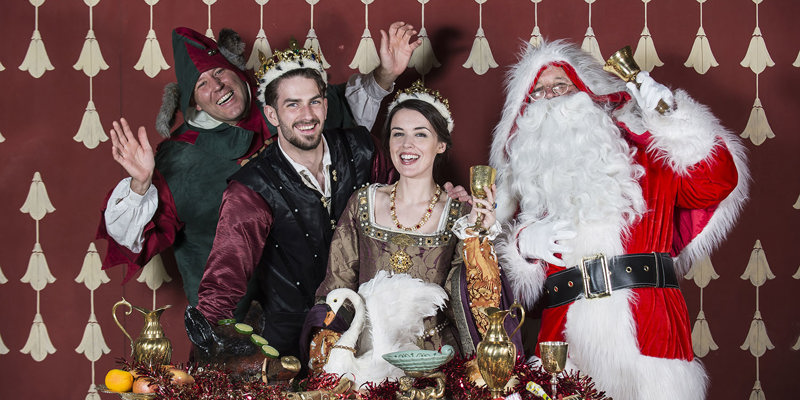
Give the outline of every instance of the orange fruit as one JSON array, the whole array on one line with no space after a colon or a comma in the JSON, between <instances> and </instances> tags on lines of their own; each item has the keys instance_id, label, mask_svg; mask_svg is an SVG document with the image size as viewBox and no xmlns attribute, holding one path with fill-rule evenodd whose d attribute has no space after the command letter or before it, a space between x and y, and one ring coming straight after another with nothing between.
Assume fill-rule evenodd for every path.
<instances>
[{"instance_id":1,"label":"orange fruit","mask_svg":"<svg viewBox=\"0 0 800 400\"><path fill-rule=\"evenodd\" d=\"M119 392L127 392L131 390L133 383L134 378L130 372L119 369L111 369L105 377L105 384L108 389L112 391Z\"/></svg>"}]
</instances>

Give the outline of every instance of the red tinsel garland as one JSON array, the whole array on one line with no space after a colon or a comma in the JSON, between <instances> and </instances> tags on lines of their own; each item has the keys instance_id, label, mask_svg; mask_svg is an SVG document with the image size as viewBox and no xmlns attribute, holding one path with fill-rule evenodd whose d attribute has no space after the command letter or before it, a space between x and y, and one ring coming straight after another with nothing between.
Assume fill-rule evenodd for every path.
<instances>
[{"instance_id":1,"label":"red tinsel garland","mask_svg":"<svg viewBox=\"0 0 800 400\"><path fill-rule=\"evenodd\" d=\"M168 370L163 368L153 368L138 364L129 363L123 360L121 364L128 370L134 371L148 379L155 385L155 400L217 399L272 400L288 400L284 393L290 391L332 390L339 382L340 378L334 374L325 374L315 375L295 382L291 388L287 384L267 385L260 381L244 382L233 378L229 371L210 367L200 367L193 365L179 365L174 367L183 370L193 376L194 384L177 385L171 382ZM468 358L456 357L441 368L446 377L445 398L452 400L480 400L491 399L487 387L477 387L468 376L468 364L475 356ZM539 364L528 364L523 357L518 357L513 372L519 383L513 388L513 392L519 393L523 400L535 400L540 398L525 390L527 383L532 381L540 385L550 394L550 374L544 371ZM582 400L609 400L604 393L596 390L591 379L576 372L563 372L556 387L560 396L579 394ZM395 394L399 389L399 382L386 380L379 384L369 383L364 386L358 396L361 400L395 400ZM418 388L435 385L434 379L416 379L414 386ZM338 397L352 397L352 393Z\"/></svg>"},{"instance_id":2,"label":"red tinsel garland","mask_svg":"<svg viewBox=\"0 0 800 400\"><path fill-rule=\"evenodd\" d=\"M488 388L476 386L470 379L467 372L467 363L472 360L475 356L468 358L456 357L441 368L446 377L445 398L453 400L480 400L491 399ZM523 357L518 357L513 372L519 383L514 387L513 392L519 393L523 400L540 399L524 389L527 383L532 381L540 385L550 394L550 383L551 375L543 370L541 366L527 363ZM579 394L582 400L609 400L604 393L596 390L590 377L581 376L576 372L563 372L556 387L560 396ZM379 385L368 384L367 391L362 397L363 400L395 400L394 394L398 389L398 383L393 381L385 382ZM418 379L415 383L415 387L433 386L436 382L425 379Z\"/></svg>"}]
</instances>

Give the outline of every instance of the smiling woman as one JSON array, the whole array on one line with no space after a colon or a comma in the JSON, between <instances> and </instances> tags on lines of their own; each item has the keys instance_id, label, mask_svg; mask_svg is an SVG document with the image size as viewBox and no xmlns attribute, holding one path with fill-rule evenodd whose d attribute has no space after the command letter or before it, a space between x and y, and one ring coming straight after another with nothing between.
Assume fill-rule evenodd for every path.
<instances>
[{"instance_id":1,"label":"smiling woman","mask_svg":"<svg viewBox=\"0 0 800 400\"><path fill-rule=\"evenodd\" d=\"M414 278L437 285L430 288L419 288L414 290L427 291L444 288L450 299L436 315L424 318L418 328L422 335L416 339L416 346L423 349L435 350L446 344L452 345L461 355L474 352L474 326L471 305L486 306L464 293L465 272L456 248L460 238L477 241L477 236L465 238L462 227L474 225L478 215L483 214L483 227L488 229L494 226L493 192L489 192L486 200L472 199L485 207L474 208L443 195L441 187L433 179L434 166L451 145L452 118L446 101L439 94L424 87L418 82L411 88L401 92L391 105L383 135L384 144L400 177L394 185L374 184L359 190L352 196L340 220L333 238L326 276L316 293L319 305L314 308L319 312L325 307L324 300L333 290L344 288L355 290L386 274ZM311 342L312 367L340 374L342 353L335 349L352 349L354 345L340 342L327 351L338 335L330 323L323 323ZM398 322L401 315L413 314L425 307L410 300L419 293L407 293L377 312L391 312ZM499 306L500 292L499 274L495 273L496 282L490 289ZM394 337L395 332L372 332L372 337ZM408 320L404 320L402 329L409 331L415 330ZM313 326L315 310L311 310L306 323ZM368 310L370 320L382 317L374 314L375 310ZM375 353L376 363L385 362ZM358 355L370 349L359 348ZM370 296L365 294L365 300L368 304Z\"/></svg>"}]
</instances>

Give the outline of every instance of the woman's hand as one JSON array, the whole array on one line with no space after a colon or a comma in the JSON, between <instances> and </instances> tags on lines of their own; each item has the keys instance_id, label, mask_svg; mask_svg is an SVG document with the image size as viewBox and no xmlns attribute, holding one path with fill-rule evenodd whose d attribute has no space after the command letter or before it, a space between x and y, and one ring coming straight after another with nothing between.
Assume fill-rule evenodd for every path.
<instances>
[{"instance_id":1,"label":"woman's hand","mask_svg":"<svg viewBox=\"0 0 800 400\"><path fill-rule=\"evenodd\" d=\"M496 214L495 209L496 205L495 201L496 185L492 184L491 189L486 191L486 199L480 199L473 196L472 201L473 206L468 218L469 223L474 225L477 220L479 214L483 216L481 225L484 229L488 229L493 226L496 221Z\"/></svg>"}]
</instances>

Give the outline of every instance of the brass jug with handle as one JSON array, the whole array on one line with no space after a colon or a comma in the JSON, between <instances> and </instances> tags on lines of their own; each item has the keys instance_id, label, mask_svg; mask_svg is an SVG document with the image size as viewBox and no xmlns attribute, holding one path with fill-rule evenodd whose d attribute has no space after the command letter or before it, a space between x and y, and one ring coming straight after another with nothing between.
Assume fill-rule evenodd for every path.
<instances>
[{"instance_id":1,"label":"brass jug with handle","mask_svg":"<svg viewBox=\"0 0 800 400\"><path fill-rule=\"evenodd\" d=\"M153 310L144 309L144 308L132 305L123 298L112 307L112 314L115 322L131 342L131 356L135 361L143 363L149 366L166 364L170 363L172 348L170 340L165 336L159 319L164 310L170 307L169 305ZM118 320L116 314L116 308L121 305L129 307L125 315L130 315L133 309L139 311L144 317L144 325L140 333L139 337L134 340Z\"/></svg>"},{"instance_id":2,"label":"brass jug with handle","mask_svg":"<svg viewBox=\"0 0 800 400\"><path fill-rule=\"evenodd\" d=\"M520 328L524 321L525 313L521 305L516 302L507 310L500 310L494 307L485 309L489 322L489 326L482 340L477 346L476 355L478 368L491 393L492 398L503 397L505 387L511 377L516 358L516 347L510 339ZM504 320L515 308L520 310L520 322L509 336L504 327Z\"/></svg>"}]
</instances>

